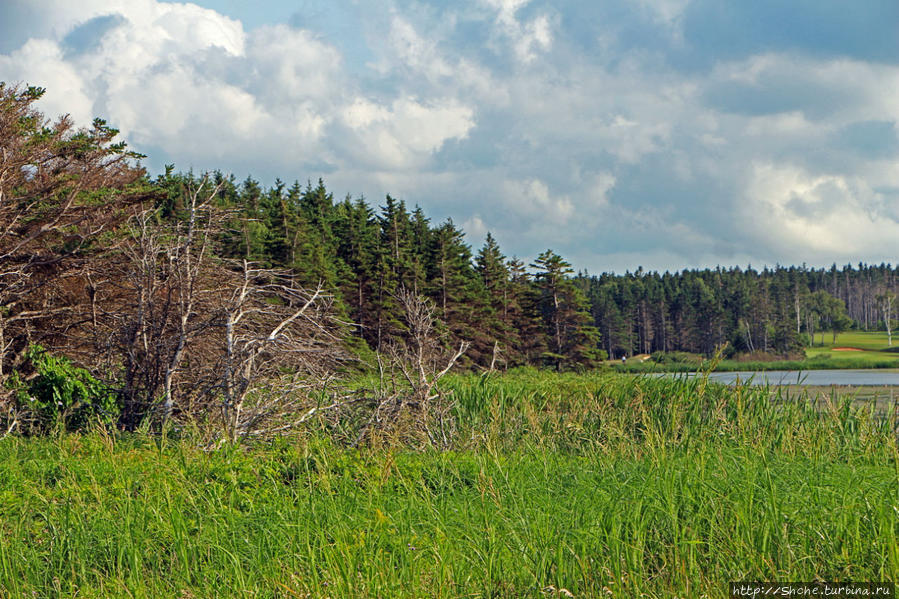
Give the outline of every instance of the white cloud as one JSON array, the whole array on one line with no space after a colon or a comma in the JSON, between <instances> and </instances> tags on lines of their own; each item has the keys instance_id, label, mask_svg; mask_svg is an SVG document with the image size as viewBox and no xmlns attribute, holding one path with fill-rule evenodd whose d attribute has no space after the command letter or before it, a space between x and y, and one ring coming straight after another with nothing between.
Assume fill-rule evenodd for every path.
<instances>
[{"instance_id":1,"label":"white cloud","mask_svg":"<svg viewBox=\"0 0 899 599\"><path fill-rule=\"evenodd\" d=\"M537 57L537 53L549 51L553 42L553 37L549 15L542 14L527 22L523 22L518 19L517 14L520 9L529 4L530 0L484 0L486 4L497 11L495 21L498 30L501 35L509 40L516 56L521 62L527 63L531 62Z\"/></svg>"},{"instance_id":2,"label":"white cloud","mask_svg":"<svg viewBox=\"0 0 899 599\"><path fill-rule=\"evenodd\" d=\"M874 63L842 58L825 60L789 54L767 53L718 64L709 76L705 84L725 89L734 85L742 85L738 90L740 103L738 107L750 111L766 108L768 113L783 112L797 112L812 120L825 120L829 125L837 126L849 122L874 118L899 120L899 104L893 100L899 92L899 66ZM797 108L777 109L796 105Z\"/></svg>"},{"instance_id":3,"label":"white cloud","mask_svg":"<svg viewBox=\"0 0 899 599\"><path fill-rule=\"evenodd\" d=\"M677 28L685 10L688 5L690 0L630 0L639 6L646 12L651 15L653 19L670 27Z\"/></svg>"},{"instance_id":4,"label":"white cloud","mask_svg":"<svg viewBox=\"0 0 899 599\"><path fill-rule=\"evenodd\" d=\"M122 130L126 140L149 153L155 167L174 161L179 168L225 168L264 179L325 176L337 195L362 192L373 199L388 191L436 217L453 216L476 239L490 226L503 236L505 253L526 256L549 244L564 255L581 256L592 272L604 269L603 257L663 264L667 253L670 267L730 260L821 263L841 257L895 256L899 210L899 161L886 150L868 153L841 149L841 132L857 123L894 124L899 120L899 67L888 64L773 51L680 71L663 52L631 39L590 48L583 45L623 31L613 23L598 22L577 40L567 29L579 8L520 0L477 0L445 6L411 0L391 0L389 11L353 3L362 27L352 39L275 24L245 31L242 23L196 5L144 0L34 0L45 18L34 24L30 42L0 58L0 80L29 82L49 88L40 106L50 115L69 111L81 125L100 115ZM669 45L677 43L686 0L627 0L621 9L646 13ZM117 14L99 39L75 46L65 37L90 19Z\"/></svg>"},{"instance_id":5,"label":"white cloud","mask_svg":"<svg viewBox=\"0 0 899 599\"><path fill-rule=\"evenodd\" d=\"M474 125L474 110L452 97L434 97L421 100L404 95L384 100L361 100L344 74L341 53L309 31L279 25L260 27L246 35L240 23L195 5L138 0L131 2L92 2L81 15L63 9L57 15L51 38L30 41L10 56L0 56L0 79L21 80L49 88L41 107L48 113L70 112L83 125L100 113L121 130L125 138L138 147L164 147L182 166L236 164L265 160L286 169L299 162L333 160L358 161L384 169L405 169L424 165L446 140L464 138ZM63 38L87 18L116 13L121 19L94 43L73 53L62 50ZM324 139L334 124L351 133L346 140ZM436 58L428 63L431 70L441 62ZM415 47L410 55L424 54Z\"/></svg>"},{"instance_id":6,"label":"white cloud","mask_svg":"<svg viewBox=\"0 0 899 599\"><path fill-rule=\"evenodd\" d=\"M758 240L779 253L801 256L824 256L850 260L858 256L895 256L899 251L899 222L894 214L890 214L882 196L874 191L861 179L828 174L813 175L797 167L769 164L758 164L753 166L742 214Z\"/></svg>"},{"instance_id":7,"label":"white cloud","mask_svg":"<svg viewBox=\"0 0 899 599\"><path fill-rule=\"evenodd\" d=\"M462 228L468 237L480 240L480 239L484 237L488 231L488 227L478 214L474 214L462 224Z\"/></svg>"},{"instance_id":8,"label":"white cloud","mask_svg":"<svg viewBox=\"0 0 899 599\"><path fill-rule=\"evenodd\" d=\"M565 194L553 194L545 183L538 179L534 178L529 180L519 181L505 181L504 186L504 200L507 207L521 214L525 214L537 219L537 223L548 222L558 225L565 224L573 214L575 207L570 197Z\"/></svg>"},{"instance_id":9,"label":"white cloud","mask_svg":"<svg viewBox=\"0 0 899 599\"><path fill-rule=\"evenodd\" d=\"M398 70L410 76L419 90L427 86L437 93L444 95L473 95L478 99L491 104L504 105L509 103L509 95L505 85L490 73L488 69L455 53L448 52L441 48L438 34L431 32L426 36L420 34L409 20L396 15L391 21L388 45L391 54L389 59L376 66L383 72Z\"/></svg>"},{"instance_id":10,"label":"white cloud","mask_svg":"<svg viewBox=\"0 0 899 599\"><path fill-rule=\"evenodd\" d=\"M608 205L609 201L608 194L614 188L616 181L616 177L609 173L604 172L598 174L593 177L592 185L588 189L588 197L592 206L600 208Z\"/></svg>"},{"instance_id":11,"label":"white cloud","mask_svg":"<svg viewBox=\"0 0 899 599\"><path fill-rule=\"evenodd\" d=\"M453 99L445 99L426 104L409 97L397 99L389 108L363 99L358 99L343 110L342 120L355 137L348 143L357 161L388 169L405 169L424 166L435 151L449 139L463 139L474 126L473 110Z\"/></svg>"},{"instance_id":12,"label":"white cloud","mask_svg":"<svg viewBox=\"0 0 899 599\"><path fill-rule=\"evenodd\" d=\"M95 115L93 110L94 100L86 88L82 75L74 65L65 61L59 45L53 41L31 39L23 47L9 55L0 55L0 80L33 85L39 85L49 88L46 96L41 101L41 106L48 116L54 117L69 113L75 121L81 124L88 124Z\"/></svg>"},{"instance_id":13,"label":"white cloud","mask_svg":"<svg viewBox=\"0 0 899 599\"><path fill-rule=\"evenodd\" d=\"M425 75L430 81L435 82L448 77L453 77L454 69L441 54L434 39L427 39L419 35L412 24L407 20L399 16L393 16L389 37L390 45L397 56L405 65L414 70Z\"/></svg>"},{"instance_id":14,"label":"white cloud","mask_svg":"<svg viewBox=\"0 0 899 599\"><path fill-rule=\"evenodd\" d=\"M252 87L269 105L288 104L307 101L329 102L335 92L335 86L340 77L341 57L337 49L317 39L315 35L308 31L291 28L284 25L262 27L252 32L249 38L246 53L248 73L253 79Z\"/></svg>"}]
</instances>

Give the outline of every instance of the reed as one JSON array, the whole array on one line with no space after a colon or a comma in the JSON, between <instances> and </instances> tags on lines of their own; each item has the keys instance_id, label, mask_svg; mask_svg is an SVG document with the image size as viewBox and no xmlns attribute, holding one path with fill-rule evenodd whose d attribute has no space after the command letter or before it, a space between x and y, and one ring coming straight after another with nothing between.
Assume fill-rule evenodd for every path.
<instances>
[{"instance_id":1,"label":"reed","mask_svg":"<svg viewBox=\"0 0 899 599\"><path fill-rule=\"evenodd\" d=\"M891 580L899 575L899 473L895 414L879 415L845 401L770 396L770 390L748 387L726 388L701 379L654 379L606 374L557 374L523 371L502 376L455 376L445 382L456 400L457 434L452 451L413 452L390 446L347 450L312 428L301 438L206 453L188 438L166 442L145 435L71 434L53 438L6 438L0 441L0 590L10 597L545 597L725 596L731 580Z\"/></svg>"}]
</instances>

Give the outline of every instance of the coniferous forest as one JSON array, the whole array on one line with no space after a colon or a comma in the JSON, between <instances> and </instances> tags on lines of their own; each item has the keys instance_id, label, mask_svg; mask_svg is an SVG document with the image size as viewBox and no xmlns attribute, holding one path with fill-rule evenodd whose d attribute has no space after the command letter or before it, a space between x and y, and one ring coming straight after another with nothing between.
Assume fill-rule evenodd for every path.
<instances>
[{"instance_id":1,"label":"coniferous forest","mask_svg":"<svg viewBox=\"0 0 899 599\"><path fill-rule=\"evenodd\" d=\"M481 248L472 248L452 220L434 224L422 208L388 196L375 206L361 198L336 200L323 182L286 185L279 181L267 189L250 177L242 182L214 172L223 206L240 212L254 224L247 231L235 232L227 244L232 257L244 256L268 267L289 268L304 286L314 286L320 281L335 294L338 309L354 323L353 333L374 350L386 338L399 332L401 318L394 294L402 287L421 292L436 303L439 315L455 339L471 341L469 360L479 366L489 365L496 345L504 366L530 365L569 368L594 365L597 359L663 351L685 351L708 355L727 342L732 351L784 355L799 352L816 332L848 329L883 330L887 297L896 291L899 269L888 264L814 268L804 266L734 267L659 273L642 271L593 275L580 271L550 248L528 260L506 255L490 232ZM179 189L198 184L196 175L169 173L152 181L155 188L171 190L168 201L177 206Z\"/></svg>"},{"instance_id":2,"label":"coniferous forest","mask_svg":"<svg viewBox=\"0 0 899 599\"><path fill-rule=\"evenodd\" d=\"M549 248L530 257L507 256L491 233L479 249L467 244L464 232L450 220L433 222L422 207L390 196L374 204L360 197L337 199L322 180L264 185L251 177L239 182L233 175L177 172L173 166L154 178L139 167L139 156L114 139L117 132L98 119L91 130L75 131L68 118L51 123L33 107L42 89L3 87L4 153L2 254L6 268L2 284L4 361L14 364L36 343L76 356L98 355L99 332L84 333L85 324L101 329L97 298L120 295L121 285L101 278L115 271L126 279L125 256L139 262L135 252L159 251L179 235L185 241L180 256L211 254L220 272L210 277L235 275L242 267L280 273L294 288L317 289L329 298L328 311L339 325L334 332L353 354L382 350L386 342L408 332L398 292L406 290L431 300L447 346L468 343L460 366L506 368L527 365L563 370L590 368L603 359L675 350L710 355L724 345L729 353L764 353L773 357L797 354L820 331L891 329L899 270L889 264L814 268L804 266L738 267L678 271L587 274ZM145 246L152 226L156 249ZM127 237L141 248L120 246Z\"/></svg>"}]
</instances>

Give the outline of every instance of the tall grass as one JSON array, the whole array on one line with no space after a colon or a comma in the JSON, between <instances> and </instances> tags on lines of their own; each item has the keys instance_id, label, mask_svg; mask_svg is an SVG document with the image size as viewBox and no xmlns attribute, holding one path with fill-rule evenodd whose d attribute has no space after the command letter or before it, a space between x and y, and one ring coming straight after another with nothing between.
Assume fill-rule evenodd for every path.
<instances>
[{"instance_id":1,"label":"tall grass","mask_svg":"<svg viewBox=\"0 0 899 599\"><path fill-rule=\"evenodd\" d=\"M899 575L899 474L895 413L879 416L845 402L825 405L812 398L771 400L763 388L725 388L701 379L649 379L608 375L559 375L526 371L500 377L456 376L447 382L457 402L457 448L450 452L414 453L390 447L347 450L313 431L298 440L206 453L185 440L170 442L139 436L117 438L99 433L53 439L6 438L0 444L0 590L15 597L518 597L575 596L724 597L729 580L890 580Z\"/></svg>"}]
</instances>

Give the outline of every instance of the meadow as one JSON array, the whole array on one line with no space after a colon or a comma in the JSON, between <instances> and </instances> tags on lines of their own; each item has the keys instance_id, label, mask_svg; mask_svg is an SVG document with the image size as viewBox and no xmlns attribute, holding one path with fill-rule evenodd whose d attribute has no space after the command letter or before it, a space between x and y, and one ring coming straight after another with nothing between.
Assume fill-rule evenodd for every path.
<instances>
[{"instance_id":1,"label":"meadow","mask_svg":"<svg viewBox=\"0 0 899 599\"><path fill-rule=\"evenodd\" d=\"M816 334L813 345L806 350L807 356L811 359L826 356L834 360L848 360L878 362L891 359L897 360L899 366L899 337L894 337L892 345L888 345L888 338L885 331L848 331L839 334L835 342L831 333Z\"/></svg>"},{"instance_id":2,"label":"meadow","mask_svg":"<svg viewBox=\"0 0 899 599\"><path fill-rule=\"evenodd\" d=\"M896 413L877 415L850 402L809 395L789 398L769 389L718 386L705 379L653 379L616 374L557 374L527 370L503 375L450 377L445 384L454 392L456 425L451 451L411 451L384 441L358 450L339 446L315 425L292 439L206 451L186 433L180 439L100 431L43 438L6 437L0 443L0 595L19 597L725 597L729 580L895 580L899 575L899 454Z\"/></svg>"},{"instance_id":3,"label":"meadow","mask_svg":"<svg viewBox=\"0 0 899 599\"><path fill-rule=\"evenodd\" d=\"M848 369L899 369L899 337L893 338L893 345L889 346L886 331L847 331L837 335L836 340L830 332L816 333L813 345L804 349L805 359L753 360L744 358L715 360L713 369L722 372L780 370L825 370ZM617 361L607 361L607 365L620 372L640 373L651 372L691 372L708 368L713 362L697 354L686 354L682 352L673 352L669 358L662 361L650 360L631 360L624 364Z\"/></svg>"}]
</instances>

